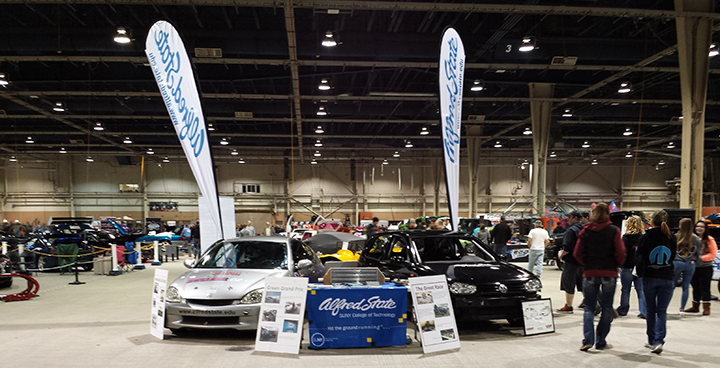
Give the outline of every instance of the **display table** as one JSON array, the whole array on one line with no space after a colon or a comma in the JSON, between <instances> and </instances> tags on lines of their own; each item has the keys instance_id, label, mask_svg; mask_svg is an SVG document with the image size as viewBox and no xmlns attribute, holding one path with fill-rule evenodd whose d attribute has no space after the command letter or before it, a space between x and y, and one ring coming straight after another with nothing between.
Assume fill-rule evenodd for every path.
<instances>
[{"instance_id":1,"label":"display table","mask_svg":"<svg viewBox=\"0 0 720 368\"><path fill-rule=\"evenodd\" d=\"M406 345L407 288L390 283L379 286L373 287L342 287L318 284L309 284L307 303L307 313L309 325L310 348L337 348Z\"/></svg>"}]
</instances>

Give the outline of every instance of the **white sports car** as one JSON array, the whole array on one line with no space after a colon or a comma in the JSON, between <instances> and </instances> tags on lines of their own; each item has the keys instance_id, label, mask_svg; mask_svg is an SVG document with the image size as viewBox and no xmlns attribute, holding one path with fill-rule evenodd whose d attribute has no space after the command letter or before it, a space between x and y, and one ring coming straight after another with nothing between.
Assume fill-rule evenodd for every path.
<instances>
[{"instance_id":1,"label":"white sports car","mask_svg":"<svg viewBox=\"0 0 720 368\"><path fill-rule=\"evenodd\" d=\"M296 276L309 277L312 283L324 274L324 268L314 251L297 239L272 237L245 237L220 241L216 243L197 261L187 259L185 265L191 269L173 281L167 291L165 304L166 308L165 327L176 333L183 329L227 329L250 330L257 329L260 307L264 289L264 279L268 277L291 277Z\"/></svg>"}]
</instances>

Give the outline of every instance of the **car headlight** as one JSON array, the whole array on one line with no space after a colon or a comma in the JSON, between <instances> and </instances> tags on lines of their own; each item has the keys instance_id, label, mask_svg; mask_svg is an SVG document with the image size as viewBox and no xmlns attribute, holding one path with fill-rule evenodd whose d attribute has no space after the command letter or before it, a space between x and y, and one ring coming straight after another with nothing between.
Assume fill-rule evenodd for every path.
<instances>
[{"instance_id":1,"label":"car headlight","mask_svg":"<svg viewBox=\"0 0 720 368\"><path fill-rule=\"evenodd\" d=\"M256 289L244 295L242 299L239 300L239 304L256 304L261 302L263 296L264 288L259 288L261 289Z\"/></svg>"},{"instance_id":2,"label":"car headlight","mask_svg":"<svg viewBox=\"0 0 720 368\"><path fill-rule=\"evenodd\" d=\"M473 294L477 291L477 287L478 286L469 284L458 282L454 283L452 283L449 288L451 293L461 295L466 295Z\"/></svg>"},{"instance_id":3,"label":"car headlight","mask_svg":"<svg viewBox=\"0 0 720 368\"><path fill-rule=\"evenodd\" d=\"M177 303L182 302L182 298L176 287L172 286L170 286L166 292L166 301L171 302Z\"/></svg>"},{"instance_id":4,"label":"car headlight","mask_svg":"<svg viewBox=\"0 0 720 368\"><path fill-rule=\"evenodd\" d=\"M536 279L532 279L526 282L525 281L524 287L526 291L531 292L537 292L541 290L542 286L541 282Z\"/></svg>"}]
</instances>

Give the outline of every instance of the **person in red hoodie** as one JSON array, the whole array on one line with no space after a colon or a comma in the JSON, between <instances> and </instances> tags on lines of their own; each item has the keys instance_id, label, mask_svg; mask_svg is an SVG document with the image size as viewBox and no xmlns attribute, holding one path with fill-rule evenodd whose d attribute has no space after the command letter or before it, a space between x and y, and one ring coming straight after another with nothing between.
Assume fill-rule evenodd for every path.
<instances>
[{"instance_id":1,"label":"person in red hoodie","mask_svg":"<svg viewBox=\"0 0 720 368\"><path fill-rule=\"evenodd\" d=\"M606 338L610 330L614 310L612 304L614 297L620 265L624 262L626 255L626 250L622 239L621 230L610 222L608 204L600 202L592 211L590 221L579 234L573 254L580 264L584 265L583 279L584 303L584 337L580 351L587 351L594 345L597 350L611 349L613 345L607 344ZM601 315L596 332L593 320L599 293L601 294L600 299Z\"/></svg>"}]
</instances>

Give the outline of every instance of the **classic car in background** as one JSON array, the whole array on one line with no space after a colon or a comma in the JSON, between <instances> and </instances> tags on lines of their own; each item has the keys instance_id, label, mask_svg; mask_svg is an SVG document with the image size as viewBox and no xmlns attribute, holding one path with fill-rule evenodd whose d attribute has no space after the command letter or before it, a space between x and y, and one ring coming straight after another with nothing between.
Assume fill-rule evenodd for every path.
<instances>
[{"instance_id":1,"label":"classic car in background","mask_svg":"<svg viewBox=\"0 0 720 368\"><path fill-rule=\"evenodd\" d=\"M268 277L289 277L298 276L309 277L312 283L324 274L324 268L314 251L297 239L268 236L237 238L219 241L212 245L197 261L188 258L184 264L191 269L172 282L166 293L166 314L165 327L178 334L185 329L226 329L249 330L257 329L257 325L264 288L264 279Z\"/></svg>"},{"instance_id":2,"label":"classic car in background","mask_svg":"<svg viewBox=\"0 0 720 368\"><path fill-rule=\"evenodd\" d=\"M436 275L446 275L456 319L461 320L481 320L506 319L513 325L522 325L521 301L540 299L541 282L536 276L517 266L504 261L476 238L466 234L439 230L403 231L375 234L367 240L359 260L360 266L378 267L388 279L406 279L410 277Z\"/></svg>"}]
</instances>

